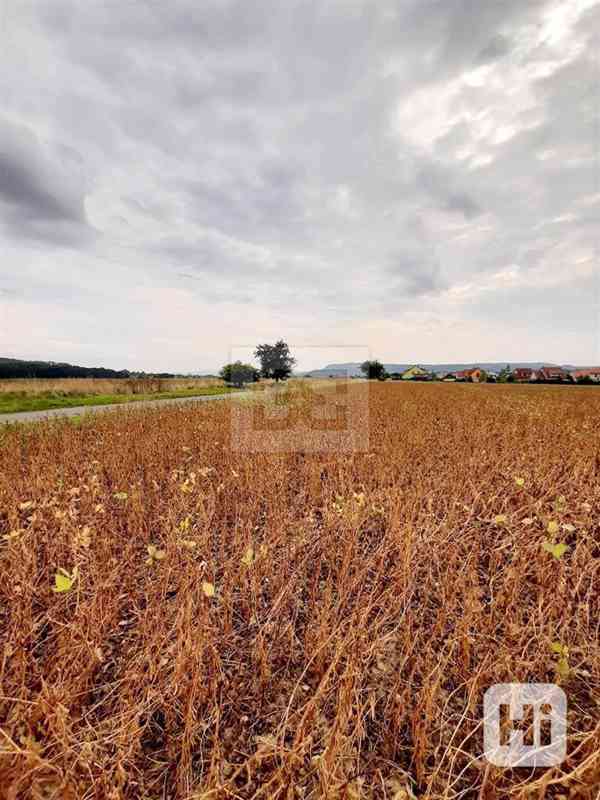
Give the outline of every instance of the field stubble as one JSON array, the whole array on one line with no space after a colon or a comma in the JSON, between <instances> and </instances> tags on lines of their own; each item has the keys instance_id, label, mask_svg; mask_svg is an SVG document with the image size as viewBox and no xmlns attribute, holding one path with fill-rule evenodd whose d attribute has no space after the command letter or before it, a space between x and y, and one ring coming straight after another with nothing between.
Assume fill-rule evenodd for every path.
<instances>
[{"instance_id":1,"label":"field stubble","mask_svg":"<svg viewBox=\"0 0 600 800\"><path fill-rule=\"evenodd\" d=\"M63 421L0 432L0 630L0 796L8 798L347 798L566 797L591 800L599 790L599 505L600 448L596 432L600 395L582 390L542 387L354 384L349 392L369 392L370 451L355 454L241 453L230 450L230 404L133 411L86 420L76 427ZM569 754L564 764L551 770L497 769L482 760L482 697L489 685L511 681L560 682L569 697ZM58 569L64 569L68 591L53 591ZM542 546L548 541L568 545L558 558Z\"/></svg>"}]
</instances>

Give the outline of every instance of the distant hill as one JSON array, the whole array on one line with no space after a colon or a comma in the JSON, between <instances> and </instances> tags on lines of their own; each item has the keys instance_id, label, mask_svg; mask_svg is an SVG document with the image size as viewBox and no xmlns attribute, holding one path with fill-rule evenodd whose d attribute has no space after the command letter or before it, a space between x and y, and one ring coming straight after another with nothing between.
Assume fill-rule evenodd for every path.
<instances>
[{"instance_id":1,"label":"distant hill","mask_svg":"<svg viewBox=\"0 0 600 800\"><path fill-rule=\"evenodd\" d=\"M115 370L102 367L85 367L59 362L32 361L10 358L0 358L0 379L15 378L71 378L75 377L86 378L128 378L141 373L133 373L127 370ZM174 377L168 373L159 373L156 377Z\"/></svg>"},{"instance_id":2,"label":"distant hill","mask_svg":"<svg viewBox=\"0 0 600 800\"><path fill-rule=\"evenodd\" d=\"M454 363L442 363L434 364L420 363L418 365L431 372L440 373L456 372L477 366L488 372L499 372L509 364L510 368L527 368L538 369L544 366L556 366L555 362L505 362L476 362ZM349 362L347 363L329 364L322 368L297 374L314 377L329 377L362 376L359 363ZM385 363L384 366L388 373L401 373L415 364L412 363ZM574 369L573 365L560 365L567 369Z\"/></svg>"}]
</instances>

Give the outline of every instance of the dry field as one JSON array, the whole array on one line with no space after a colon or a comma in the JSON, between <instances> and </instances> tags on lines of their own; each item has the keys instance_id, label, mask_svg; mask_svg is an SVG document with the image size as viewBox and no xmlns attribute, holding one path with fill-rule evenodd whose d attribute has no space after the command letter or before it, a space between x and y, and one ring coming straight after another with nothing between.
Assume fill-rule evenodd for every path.
<instances>
[{"instance_id":1,"label":"dry field","mask_svg":"<svg viewBox=\"0 0 600 800\"><path fill-rule=\"evenodd\" d=\"M593 800L600 789L600 482L600 390L580 388L355 383L350 393L370 392L370 449L363 454L240 453L230 450L230 402L102 415L76 424L62 421L0 431L0 798L128 798L389 798L564 798ZM560 682L569 697L568 758L558 767L541 770L495 768L482 759L482 697L491 684L516 681Z\"/></svg>"},{"instance_id":2,"label":"dry field","mask_svg":"<svg viewBox=\"0 0 600 800\"><path fill-rule=\"evenodd\" d=\"M72 395L83 395L142 394L173 391L190 388L201 388L223 384L219 378L174 378L170 379L145 377L145 378L111 379L77 378L47 379L8 379L0 380L0 393L22 393L26 395L34 395L50 393L67 396Z\"/></svg>"}]
</instances>

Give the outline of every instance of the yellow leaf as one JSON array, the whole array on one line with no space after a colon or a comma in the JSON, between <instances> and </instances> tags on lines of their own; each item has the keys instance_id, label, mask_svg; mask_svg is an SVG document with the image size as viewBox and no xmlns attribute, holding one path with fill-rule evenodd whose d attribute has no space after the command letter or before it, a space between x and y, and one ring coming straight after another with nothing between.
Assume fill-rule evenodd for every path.
<instances>
[{"instance_id":1,"label":"yellow leaf","mask_svg":"<svg viewBox=\"0 0 600 800\"><path fill-rule=\"evenodd\" d=\"M547 526L547 530L549 534L554 535L558 533L559 529L559 524L555 521L550 521Z\"/></svg>"},{"instance_id":2,"label":"yellow leaf","mask_svg":"<svg viewBox=\"0 0 600 800\"><path fill-rule=\"evenodd\" d=\"M502 525L506 524L507 520L507 516L502 514L498 515L494 518L494 522L498 525Z\"/></svg>"},{"instance_id":3,"label":"yellow leaf","mask_svg":"<svg viewBox=\"0 0 600 800\"><path fill-rule=\"evenodd\" d=\"M152 565L156 561L162 561L166 556L166 551L160 549L155 545L151 544L147 546L147 551L149 555L148 559L146 559L145 564Z\"/></svg>"},{"instance_id":4,"label":"yellow leaf","mask_svg":"<svg viewBox=\"0 0 600 800\"><path fill-rule=\"evenodd\" d=\"M525 479L521 477L516 477L515 480L515 484L516 482L517 486L522 487L525 485Z\"/></svg>"},{"instance_id":5,"label":"yellow leaf","mask_svg":"<svg viewBox=\"0 0 600 800\"><path fill-rule=\"evenodd\" d=\"M55 586L53 587L53 591L59 593L63 593L68 591L72 588L76 575L75 569L72 575L62 568L59 568L55 575Z\"/></svg>"},{"instance_id":6,"label":"yellow leaf","mask_svg":"<svg viewBox=\"0 0 600 800\"><path fill-rule=\"evenodd\" d=\"M562 680L566 680L569 676L570 672L570 668L568 660L566 657L561 657L557 662L556 667L556 671L559 676Z\"/></svg>"},{"instance_id":7,"label":"yellow leaf","mask_svg":"<svg viewBox=\"0 0 600 800\"><path fill-rule=\"evenodd\" d=\"M193 540L188 539L185 539L181 540L181 545L185 548L189 550L193 549L197 546L197 542Z\"/></svg>"},{"instance_id":8,"label":"yellow leaf","mask_svg":"<svg viewBox=\"0 0 600 800\"><path fill-rule=\"evenodd\" d=\"M542 543L542 548L547 552L551 554L555 559L560 560L567 550L568 550L568 546L564 543L559 543L555 544L547 540Z\"/></svg>"},{"instance_id":9,"label":"yellow leaf","mask_svg":"<svg viewBox=\"0 0 600 800\"><path fill-rule=\"evenodd\" d=\"M246 550L242 559L243 564L248 567L252 566L254 558L254 550L250 545Z\"/></svg>"},{"instance_id":10,"label":"yellow leaf","mask_svg":"<svg viewBox=\"0 0 600 800\"><path fill-rule=\"evenodd\" d=\"M213 584L207 581L202 581L202 590L204 594L207 598L212 598L215 594L215 588Z\"/></svg>"},{"instance_id":11,"label":"yellow leaf","mask_svg":"<svg viewBox=\"0 0 600 800\"><path fill-rule=\"evenodd\" d=\"M179 527L180 531L182 532L186 532L189 530L190 524L190 518L191 517L187 516L180 522Z\"/></svg>"},{"instance_id":12,"label":"yellow leaf","mask_svg":"<svg viewBox=\"0 0 600 800\"><path fill-rule=\"evenodd\" d=\"M568 549L568 546L564 543L557 543L553 549L553 555L557 560L561 558Z\"/></svg>"}]
</instances>

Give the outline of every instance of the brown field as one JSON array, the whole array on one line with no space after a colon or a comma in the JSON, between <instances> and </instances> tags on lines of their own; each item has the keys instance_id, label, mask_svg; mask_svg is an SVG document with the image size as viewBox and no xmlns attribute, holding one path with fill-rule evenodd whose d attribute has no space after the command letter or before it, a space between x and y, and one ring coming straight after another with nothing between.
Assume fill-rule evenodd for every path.
<instances>
[{"instance_id":1,"label":"brown field","mask_svg":"<svg viewBox=\"0 0 600 800\"><path fill-rule=\"evenodd\" d=\"M576 388L356 383L349 393L369 392L370 448L366 453L238 453L230 449L230 402L121 412L73 423L62 421L0 431L0 798L132 799L185 798L446 798L564 798L593 800L600 789L600 440L600 391ZM567 760L551 769L499 769L482 759L482 697L491 684L518 681L560 682L569 699ZM69 591L53 592L56 570L79 571ZM559 559L541 547L546 539L569 546Z\"/></svg>"},{"instance_id":2,"label":"brown field","mask_svg":"<svg viewBox=\"0 0 600 800\"><path fill-rule=\"evenodd\" d=\"M77 378L47 379L8 379L0 380L0 393L22 393L26 395L34 395L50 393L61 395L82 395L139 394L174 391L181 389L198 388L224 384L219 378L173 378L169 379L161 378L143 377L139 378L111 379Z\"/></svg>"}]
</instances>

